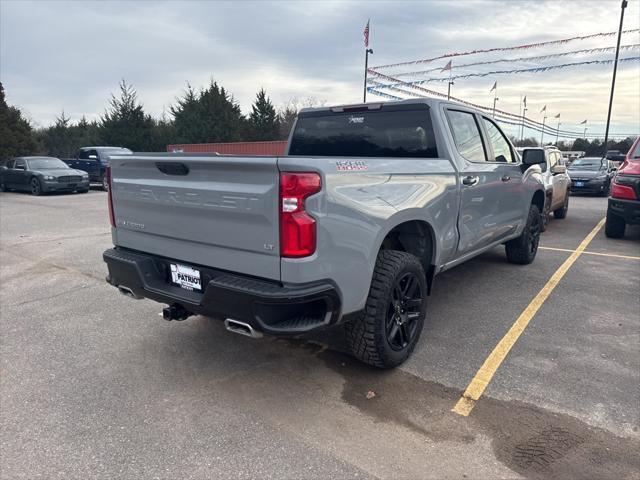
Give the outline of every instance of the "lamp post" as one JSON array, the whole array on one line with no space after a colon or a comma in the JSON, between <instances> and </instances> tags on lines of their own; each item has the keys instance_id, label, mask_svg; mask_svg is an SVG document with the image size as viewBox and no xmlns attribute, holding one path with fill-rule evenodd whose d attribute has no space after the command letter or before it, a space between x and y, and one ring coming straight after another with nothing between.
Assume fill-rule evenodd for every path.
<instances>
[{"instance_id":1,"label":"lamp post","mask_svg":"<svg viewBox=\"0 0 640 480\"><path fill-rule=\"evenodd\" d=\"M621 36L623 26L624 14L625 9L627 6L627 0L622 0L621 7L621 12L620 19L617 42L614 64L613 73L610 96L607 120L605 133L604 146L604 152L603 159L606 155L612 108L612 106L616 77L620 46Z\"/></svg>"}]
</instances>

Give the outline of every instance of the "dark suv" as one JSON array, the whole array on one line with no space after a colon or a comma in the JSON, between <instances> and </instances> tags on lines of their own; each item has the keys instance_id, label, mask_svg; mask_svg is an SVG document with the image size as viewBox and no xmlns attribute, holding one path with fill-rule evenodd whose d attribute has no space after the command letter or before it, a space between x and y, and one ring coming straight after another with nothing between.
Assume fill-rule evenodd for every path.
<instances>
[{"instance_id":1,"label":"dark suv","mask_svg":"<svg viewBox=\"0 0 640 480\"><path fill-rule=\"evenodd\" d=\"M640 224L640 137L638 137L629 151L624 162L615 176L611 185L611 191L607 210L605 232L606 236L612 238L623 238L627 224L635 225Z\"/></svg>"}]
</instances>

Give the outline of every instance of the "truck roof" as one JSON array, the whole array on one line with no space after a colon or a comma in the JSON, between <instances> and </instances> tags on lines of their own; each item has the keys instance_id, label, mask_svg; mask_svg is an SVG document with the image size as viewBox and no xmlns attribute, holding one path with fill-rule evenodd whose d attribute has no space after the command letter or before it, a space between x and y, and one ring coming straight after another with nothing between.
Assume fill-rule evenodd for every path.
<instances>
[{"instance_id":1,"label":"truck roof","mask_svg":"<svg viewBox=\"0 0 640 480\"><path fill-rule=\"evenodd\" d=\"M299 114L306 114L318 112L332 112L357 111L361 109L376 110L381 108L398 107L408 107L416 105L426 105L433 108L440 104L444 103L475 110L475 108L456 102L434 98L415 98L396 101L388 101L372 102L353 104L347 104L331 106L315 107L307 107L300 110Z\"/></svg>"}]
</instances>

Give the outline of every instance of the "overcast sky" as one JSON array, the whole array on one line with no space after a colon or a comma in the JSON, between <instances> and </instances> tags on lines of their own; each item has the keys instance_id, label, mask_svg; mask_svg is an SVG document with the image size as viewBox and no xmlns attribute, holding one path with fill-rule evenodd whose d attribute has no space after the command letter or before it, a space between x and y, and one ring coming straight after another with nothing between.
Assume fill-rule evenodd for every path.
<instances>
[{"instance_id":1,"label":"overcast sky","mask_svg":"<svg viewBox=\"0 0 640 480\"><path fill-rule=\"evenodd\" d=\"M620 1L504 1L495 2L435 1L413 2L246 1L226 2L202 1L161 2L157 1L73 2L0 0L0 75L9 103L19 106L37 127L50 124L62 110L76 122L84 113L90 120L102 115L111 92L116 92L121 78L134 85L147 112L159 117L189 83L199 89L213 78L231 92L247 113L258 89L263 86L277 106L294 97L314 97L330 104L359 102L362 95L364 52L362 32L367 19L371 18L370 46L375 50L369 61L372 66L430 57L449 52L515 45L618 30ZM498 108L518 114L521 95L527 95L530 117L542 121L540 110L545 103L550 114L561 113L562 129L582 131L581 121L588 119L589 132L604 132L612 65L576 67L544 73L500 75L455 81L453 95L482 105L492 105L491 87L497 79L499 87ZM620 64L612 121L614 134L640 132L640 61ZM571 42L561 46L461 57L454 64L536 55L582 49L615 46L615 36ZM584 54L531 62L505 63L454 70L454 74L558 64L613 58L613 52L588 55ZM630 0L625 17L625 29L640 28L640 0ZM640 44L640 33L623 35L622 44ZM427 87L446 93L446 83L434 82ZM639 48L622 52L621 57L640 57ZM423 68L443 66L447 61L438 61ZM382 70L393 75L403 69Z\"/></svg>"}]
</instances>

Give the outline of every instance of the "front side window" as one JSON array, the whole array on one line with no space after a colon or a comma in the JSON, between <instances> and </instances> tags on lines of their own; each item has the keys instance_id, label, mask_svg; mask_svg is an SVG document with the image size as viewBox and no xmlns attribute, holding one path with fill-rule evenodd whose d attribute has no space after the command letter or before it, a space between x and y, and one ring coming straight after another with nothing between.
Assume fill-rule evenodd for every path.
<instances>
[{"instance_id":1,"label":"front side window","mask_svg":"<svg viewBox=\"0 0 640 480\"><path fill-rule=\"evenodd\" d=\"M81 159L85 159L83 160L89 159L90 151L88 150L81 150L79 153L78 158Z\"/></svg>"},{"instance_id":2,"label":"front side window","mask_svg":"<svg viewBox=\"0 0 640 480\"><path fill-rule=\"evenodd\" d=\"M25 170L25 161L22 159L17 159L15 162L15 167L13 168L18 169Z\"/></svg>"},{"instance_id":3,"label":"front side window","mask_svg":"<svg viewBox=\"0 0 640 480\"><path fill-rule=\"evenodd\" d=\"M434 134L428 109L421 110L330 112L299 117L293 134L288 155L311 156L337 156L352 157L356 156L379 157L389 157L438 158Z\"/></svg>"},{"instance_id":4,"label":"front side window","mask_svg":"<svg viewBox=\"0 0 640 480\"><path fill-rule=\"evenodd\" d=\"M511 163L515 162L509 142L499 128L490 120L483 117L483 121L486 129L489 136L489 140L492 146L494 155L494 162Z\"/></svg>"},{"instance_id":5,"label":"front side window","mask_svg":"<svg viewBox=\"0 0 640 480\"><path fill-rule=\"evenodd\" d=\"M455 110L447 110L447 116L456 146L460 154L469 161L478 162L483 162L487 161L485 150L479 128L473 113Z\"/></svg>"}]
</instances>

